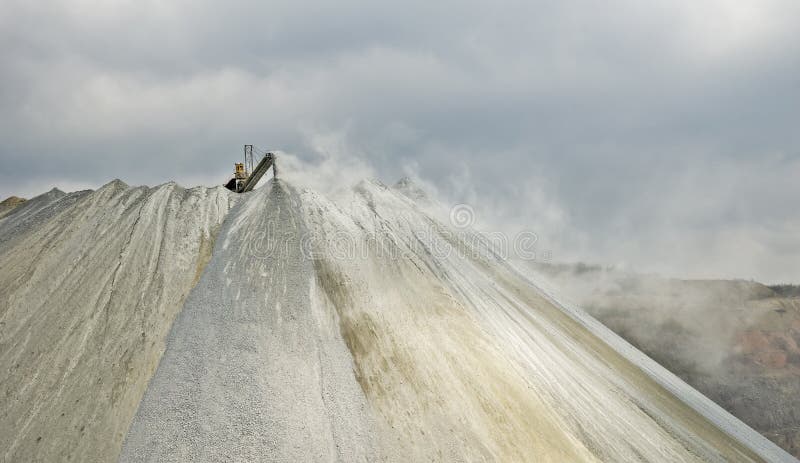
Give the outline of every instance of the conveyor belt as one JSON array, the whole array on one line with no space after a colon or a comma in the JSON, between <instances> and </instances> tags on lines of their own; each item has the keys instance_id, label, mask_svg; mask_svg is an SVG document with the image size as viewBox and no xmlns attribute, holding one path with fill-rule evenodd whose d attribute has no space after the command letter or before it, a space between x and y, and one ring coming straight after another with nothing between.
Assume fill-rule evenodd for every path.
<instances>
[{"instance_id":1,"label":"conveyor belt","mask_svg":"<svg viewBox=\"0 0 800 463\"><path fill-rule=\"evenodd\" d=\"M247 192L251 191L266 172L274 163L274 154L269 152L268 152L260 161L246 181L241 191L242 192Z\"/></svg>"}]
</instances>

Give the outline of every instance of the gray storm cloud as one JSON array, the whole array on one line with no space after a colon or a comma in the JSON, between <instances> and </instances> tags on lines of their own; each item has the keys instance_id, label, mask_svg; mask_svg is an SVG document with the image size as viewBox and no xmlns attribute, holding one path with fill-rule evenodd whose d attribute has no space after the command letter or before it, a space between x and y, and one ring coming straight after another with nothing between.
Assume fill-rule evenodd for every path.
<instances>
[{"instance_id":1,"label":"gray storm cloud","mask_svg":"<svg viewBox=\"0 0 800 463\"><path fill-rule=\"evenodd\" d=\"M770 282L800 280L800 181L800 92L795 81L800 72L800 3L790 0L608 2L568 1L500 2L333 2L96 2L85 0L30 2L8 0L0 17L0 196L37 194L57 185L64 189L94 188L117 176L131 183L155 184L174 179L183 184L221 184L245 142L284 150L313 181L344 182L364 173L391 182L406 174L434 187L444 202L472 204L483 228L511 231L533 229L556 260L586 260L684 276L756 278Z\"/></svg>"}]
</instances>

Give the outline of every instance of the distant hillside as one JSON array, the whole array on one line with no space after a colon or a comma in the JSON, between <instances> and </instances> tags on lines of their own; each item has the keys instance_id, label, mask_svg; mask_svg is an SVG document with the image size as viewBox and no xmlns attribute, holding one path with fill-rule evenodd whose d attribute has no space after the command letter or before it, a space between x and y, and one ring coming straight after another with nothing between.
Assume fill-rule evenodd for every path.
<instances>
[{"instance_id":1,"label":"distant hillside","mask_svg":"<svg viewBox=\"0 0 800 463\"><path fill-rule=\"evenodd\" d=\"M2 217L10 212L15 208L26 201L26 199L14 196L11 196L0 202L0 217Z\"/></svg>"},{"instance_id":2,"label":"distant hillside","mask_svg":"<svg viewBox=\"0 0 800 463\"><path fill-rule=\"evenodd\" d=\"M800 285L788 284L781 284L777 285L772 285L768 287L778 295L784 297L800 297Z\"/></svg>"},{"instance_id":3,"label":"distant hillside","mask_svg":"<svg viewBox=\"0 0 800 463\"><path fill-rule=\"evenodd\" d=\"M681 280L631 274L583 264L536 265L533 270L547 279L564 294L618 334L795 456L800 457L800 288L790 284L770 286L755 282L738 280Z\"/></svg>"}]
</instances>

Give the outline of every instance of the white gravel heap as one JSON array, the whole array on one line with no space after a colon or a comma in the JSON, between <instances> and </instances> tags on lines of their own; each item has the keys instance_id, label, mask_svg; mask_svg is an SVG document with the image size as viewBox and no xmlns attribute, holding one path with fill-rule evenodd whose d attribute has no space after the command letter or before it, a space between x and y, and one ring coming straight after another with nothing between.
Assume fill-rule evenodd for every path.
<instances>
[{"instance_id":1,"label":"white gravel heap","mask_svg":"<svg viewBox=\"0 0 800 463\"><path fill-rule=\"evenodd\" d=\"M565 307L502 259L473 231L451 227L427 213L432 204L407 181L395 189L367 180L333 199L274 180L251 194L231 195L219 189L182 190L173 185L134 189L115 182L95 192L41 201L40 212L25 213L26 204L0 220L0 366L11 373L0 378L9 403L0 416L0 451L8 461L62 460L139 462L296 461L556 461L794 461L790 456L659 367L576 308ZM207 267L209 239L222 221ZM56 208L69 197L74 204Z\"/></svg>"}]
</instances>

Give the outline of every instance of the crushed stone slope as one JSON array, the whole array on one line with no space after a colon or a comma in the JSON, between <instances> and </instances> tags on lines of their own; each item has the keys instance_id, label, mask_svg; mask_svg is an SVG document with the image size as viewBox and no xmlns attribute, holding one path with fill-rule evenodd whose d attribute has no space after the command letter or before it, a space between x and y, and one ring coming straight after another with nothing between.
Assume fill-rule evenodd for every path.
<instances>
[{"instance_id":1,"label":"crushed stone slope","mask_svg":"<svg viewBox=\"0 0 800 463\"><path fill-rule=\"evenodd\" d=\"M3 395L0 411L0 461L114 461L139 401L163 351L166 334L205 260L202 254L209 254L214 231L228 210L229 195L223 188L198 188L187 190L170 183L154 188L128 186L116 180L94 192L64 193L53 191L25 203L0 220L0 369L0 391Z\"/></svg>"},{"instance_id":2,"label":"crushed stone slope","mask_svg":"<svg viewBox=\"0 0 800 463\"><path fill-rule=\"evenodd\" d=\"M75 192L67 194L57 189L53 189L47 192L21 204L0 217L0 248L12 246L16 239L38 226L49 218L54 216L60 211L68 208L90 192L86 191Z\"/></svg>"},{"instance_id":3,"label":"crushed stone slope","mask_svg":"<svg viewBox=\"0 0 800 463\"><path fill-rule=\"evenodd\" d=\"M120 461L345 461L379 461L380 451L366 400L351 373L352 365L347 348L338 335L338 327L330 314L312 302L314 275L311 263L305 258L301 244L304 226L297 193L289 186L277 180L251 194L246 202L233 210L221 230L212 260L173 327L165 354L143 400L127 438Z\"/></svg>"},{"instance_id":4,"label":"crushed stone slope","mask_svg":"<svg viewBox=\"0 0 800 463\"><path fill-rule=\"evenodd\" d=\"M220 232L212 259L171 330L167 349L129 431L120 461L288 461L379 461L381 450L367 403L352 374L352 361L331 314L313 302L314 269L303 253L301 238L305 232L298 195L291 186L275 181L253 193L230 214Z\"/></svg>"},{"instance_id":5,"label":"crushed stone slope","mask_svg":"<svg viewBox=\"0 0 800 463\"><path fill-rule=\"evenodd\" d=\"M657 366L623 350L608 333L591 329L583 315L559 304L499 258L480 236L466 230L454 230L421 213L408 199L376 182L362 182L350 196L331 202L309 191L303 201L315 234L315 263L327 284L326 291L336 300L344 334L353 353L360 383L378 412L414 444L415 460L441 459L443 449L454 452L443 460L561 461L794 461L790 456L722 410L696 398L696 392L663 370L652 372ZM342 259L341 237L355 237L350 245L359 251L355 258ZM723 432L711 422L730 425Z\"/></svg>"},{"instance_id":6,"label":"crushed stone slope","mask_svg":"<svg viewBox=\"0 0 800 463\"><path fill-rule=\"evenodd\" d=\"M190 296L169 337L168 348L144 398L126 440L121 461L239 460L258 461L765 461L793 461L791 457L736 420L717 419L717 409L697 398L697 393L665 373L589 322L585 315L561 305L504 262L474 232L453 230L420 210L411 198L375 182L366 182L332 200L309 190L297 191L285 182L276 182L242 198L242 203L227 217L208 268Z\"/></svg>"},{"instance_id":7,"label":"crushed stone slope","mask_svg":"<svg viewBox=\"0 0 800 463\"><path fill-rule=\"evenodd\" d=\"M432 205L407 181L394 190L368 180L332 199L278 180L245 195L233 195L222 188L130 187L116 180L95 192L54 193L24 203L0 220L0 370L4 405L0 411L0 454L6 461L300 461L796 461L578 310L562 304L501 258L477 233L445 225L429 214Z\"/></svg>"}]
</instances>

